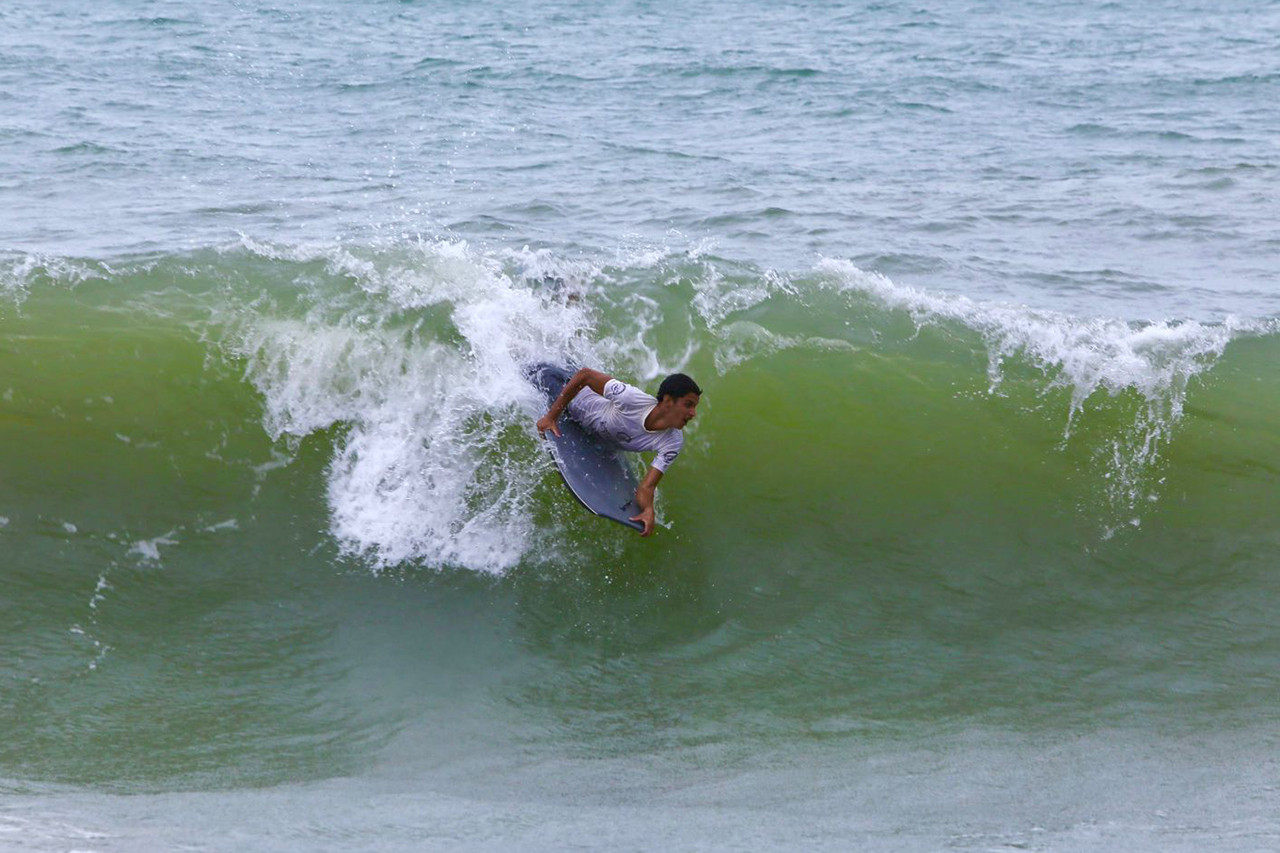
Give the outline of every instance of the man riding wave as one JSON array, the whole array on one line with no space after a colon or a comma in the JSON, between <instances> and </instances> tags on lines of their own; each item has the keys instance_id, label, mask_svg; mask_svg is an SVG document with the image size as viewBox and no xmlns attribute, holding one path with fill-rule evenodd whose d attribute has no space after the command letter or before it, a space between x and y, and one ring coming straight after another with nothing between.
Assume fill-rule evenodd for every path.
<instances>
[{"instance_id":1,"label":"man riding wave","mask_svg":"<svg viewBox=\"0 0 1280 853\"><path fill-rule=\"evenodd\" d=\"M695 417L702 390L690 377L681 373L671 374L660 384L656 398L637 388L591 368L580 368L568 381L545 415L536 422L540 436L549 430L559 438L560 432L556 423L565 409L585 428L627 451L656 453L636 492L635 501L641 512L630 519L643 525L642 536L651 535L654 525L654 495L657 484L680 451L683 443L682 429Z\"/></svg>"}]
</instances>

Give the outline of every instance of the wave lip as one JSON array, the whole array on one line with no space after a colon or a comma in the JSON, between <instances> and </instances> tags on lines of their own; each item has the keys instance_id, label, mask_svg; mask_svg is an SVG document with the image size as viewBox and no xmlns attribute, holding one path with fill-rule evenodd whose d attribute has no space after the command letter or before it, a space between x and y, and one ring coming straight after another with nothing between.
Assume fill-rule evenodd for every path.
<instances>
[{"instance_id":1,"label":"wave lip","mask_svg":"<svg viewBox=\"0 0 1280 853\"><path fill-rule=\"evenodd\" d=\"M873 296L888 308L906 310L918 326L952 320L979 333L988 345L990 392L996 393L1002 380L1005 360L1018 355L1051 377L1050 386L1071 389L1071 417L1077 415L1090 397L1100 390L1115 395L1134 390L1150 402L1163 404L1171 416L1179 415L1188 380L1210 368L1231 340L1243 333L1265 331L1266 325L1230 318L1217 325L1188 320L1133 324L1110 318L1078 318L1059 313L975 301L964 296L930 293L895 283L877 273L868 273L845 261L824 260L819 267L843 287Z\"/></svg>"},{"instance_id":2,"label":"wave lip","mask_svg":"<svg viewBox=\"0 0 1280 853\"><path fill-rule=\"evenodd\" d=\"M1273 324L1230 317L1218 324L1167 320L1136 324L1110 318L1083 318L1022 307L979 302L963 296L932 293L900 285L877 273L867 272L846 261L825 258L818 268L836 288L870 296L889 309L906 311L917 326L955 323L980 335L987 349L988 394L1000 394L1011 363L1037 371L1046 379L1039 393L1064 388L1071 397L1062 434L1064 442L1071 440L1074 428L1097 396L1135 401L1129 426L1094 450L1113 510L1129 514L1154 496L1150 482L1159 464L1161 448L1167 444L1183 414L1189 384L1214 366L1232 339L1273 330Z\"/></svg>"}]
</instances>

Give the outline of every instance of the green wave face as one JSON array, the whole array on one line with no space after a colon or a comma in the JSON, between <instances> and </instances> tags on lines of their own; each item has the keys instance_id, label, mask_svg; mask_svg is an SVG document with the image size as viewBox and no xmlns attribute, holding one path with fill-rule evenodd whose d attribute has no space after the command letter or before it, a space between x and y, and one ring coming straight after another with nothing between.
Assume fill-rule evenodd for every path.
<instances>
[{"instance_id":1,"label":"green wave face","mask_svg":"<svg viewBox=\"0 0 1280 853\"><path fill-rule=\"evenodd\" d=\"M618 752L684 744L886 736L915 725L1120 725L1140 711L1145 725L1224 725L1269 703L1280 649L1268 628L1276 600L1277 340L1268 323L1138 325L1053 315L915 291L835 262L789 276L683 252L596 262L535 252L486 254L462 245L272 246L243 246L111 263L19 258L8 266L0 329L0 542L6 555L1 709L12 733L0 749L3 776L147 788L250 784L351 773L419 716L466 707L477 691L519 710L509 738L533 728L585 749ZM659 498L665 528L648 541L584 514L558 483L532 428L539 402L520 377L522 364L547 358L595 365L652 390L667 371L690 371L707 393ZM395 649L429 650L408 664ZM664 726L627 725L654 714Z\"/></svg>"}]
</instances>

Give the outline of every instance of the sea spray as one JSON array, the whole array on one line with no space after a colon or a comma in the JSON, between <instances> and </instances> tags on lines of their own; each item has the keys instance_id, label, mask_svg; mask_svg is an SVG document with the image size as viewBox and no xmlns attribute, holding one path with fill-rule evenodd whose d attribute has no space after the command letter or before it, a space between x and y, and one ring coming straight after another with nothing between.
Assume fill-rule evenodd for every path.
<instances>
[{"instance_id":1,"label":"sea spray","mask_svg":"<svg viewBox=\"0 0 1280 853\"><path fill-rule=\"evenodd\" d=\"M345 549L383 567L410 561L502 572L525 555L531 535L529 496L545 473L545 461L518 450L536 400L522 373L523 366L537 359L580 360L589 347L587 310L552 287L536 286L507 276L497 264L460 244L434 243L410 253L408 261L376 264L339 247L278 248L251 244L254 253L295 262L323 261L328 272L355 283L361 298L329 280L315 288L305 317L246 317L236 336L235 351L246 360L246 375L264 395L264 424L272 437L301 436L336 426L339 435L327 485L334 534Z\"/></svg>"},{"instance_id":2,"label":"sea spray","mask_svg":"<svg viewBox=\"0 0 1280 853\"><path fill-rule=\"evenodd\" d=\"M113 276L116 271L109 265L103 262L82 260L38 253L5 252L0 248L0 298L20 305L32 286L42 284L70 287L93 279Z\"/></svg>"},{"instance_id":3,"label":"sea spray","mask_svg":"<svg viewBox=\"0 0 1280 853\"><path fill-rule=\"evenodd\" d=\"M1063 429L1064 444L1072 439L1073 431L1090 407L1114 406L1128 412L1129 422L1117 432L1102 436L1091 452L1108 507L1108 525L1120 521L1136 524L1144 503L1156 500L1162 448L1168 444L1181 417L1191 381L1213 367L1231 341L1242 334L1261 331L1263 326L1230 319L1216 326L1193 321L1135 324L1109 318L1078 318L1054 312L976 301L964 296L929 292L896 283L881 274L865 271L846 261L826 259L818 267L834 286L874 298L889 309L906 311L918 327L954 322L979 334L987 347L988 394L1000 395L1009 362L1016 360L1039 371L1044 378L1040 395L1064 388L1070 396ZM1098 400L1102 393L1110 402Z\"/></svg>"}]
</instances>

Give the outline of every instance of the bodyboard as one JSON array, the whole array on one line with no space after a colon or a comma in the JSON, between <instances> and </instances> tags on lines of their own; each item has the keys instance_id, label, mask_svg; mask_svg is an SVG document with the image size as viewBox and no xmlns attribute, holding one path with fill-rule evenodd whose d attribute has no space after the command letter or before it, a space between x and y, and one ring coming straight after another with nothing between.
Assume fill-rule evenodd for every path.
<instances>
[{"instance_id":1,"label":"bodyboard","mask_svg":"<svg viewBox=\"0 0 1280 853\"><path fill-rule=\"evenodd\" d=\"M566 411L556 423L561 433L558 438L548 430L545 434L547 445L558 472L574 497L593 513L637 530L643 530L643 525L630 519L641 512L634 501L638 482L619 449L583 427ZM545 396L548 408L554 402L573 372L557 365L537 364L525 371L528 378Z\"/></svg>"}]
</instances>

